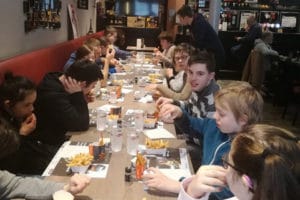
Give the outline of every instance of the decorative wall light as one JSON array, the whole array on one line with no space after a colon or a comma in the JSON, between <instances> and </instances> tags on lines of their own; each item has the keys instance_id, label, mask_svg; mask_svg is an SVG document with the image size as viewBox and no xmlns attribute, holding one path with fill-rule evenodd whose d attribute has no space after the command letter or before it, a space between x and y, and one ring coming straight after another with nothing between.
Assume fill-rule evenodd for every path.
<instances>
[{"instance_id":1,"label":"decorative wall light","mask_svg":"<svg viewBox=\"0 0 300 200\"><path fill-rule=\"evenodd\" d=\"M26 13L27 18L24 23L26 33L34 30L41 27L41 28L56 29L60 28L61 26L60 17L61 5L61 1L59 0L24 0L23 3L23 11L25 15Z\"/></svg>"}]
</instances>

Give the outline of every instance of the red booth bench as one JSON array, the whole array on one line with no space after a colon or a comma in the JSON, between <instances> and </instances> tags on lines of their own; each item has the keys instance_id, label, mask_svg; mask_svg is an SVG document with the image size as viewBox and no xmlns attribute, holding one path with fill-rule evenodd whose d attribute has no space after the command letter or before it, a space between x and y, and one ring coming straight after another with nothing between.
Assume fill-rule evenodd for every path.
<instances>
[{"instance_id":1,"label":"red booth bench","mask_svg":"<svg viewBox=\"0 0 300 200\"><path fill-rule=\"evenodd\" d=\"M49 72L56 71L62 71L64 65L68 59L71 53L75 51L79 47L82 45L85 40L91 37L101 37L103 34L103 32L97 32L97 33L85 36L72 40L61 43L55 45L30 52L7 59L0 62L0 74L2 77L5 72L10 71L15 75L19 75L24 76L28 78L36 83L40 82L45 74Z\"/></svg>"}]
</instances>

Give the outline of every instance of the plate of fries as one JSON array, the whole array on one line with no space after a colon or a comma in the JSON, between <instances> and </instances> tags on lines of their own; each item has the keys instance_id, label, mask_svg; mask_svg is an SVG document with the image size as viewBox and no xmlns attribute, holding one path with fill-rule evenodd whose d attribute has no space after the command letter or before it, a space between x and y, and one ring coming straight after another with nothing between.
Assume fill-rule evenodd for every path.
<instances>
[{"instance_id":1,"label":"plate of fries","mask_svg":"<svg viewBox=\"0 0 300 200\"><path fill-rule=\"evenodd\" d=\"M92 162L93 158L94 157L89 154L85 153L80 153L68 159L67 160L67 166L70 167L73 173L85 173L88 169Z\"/></svg>"},{"instance_id":2,"label":"plate of fries","mask_svg":"<svg viewBox=\"0 0 300 200\"><path fill-rule=\"evenodd\" d=\"M161 139L159 140L153 140L146 138L145 144L146 148L146 153L149 154L153 154L166 155L166 151L168 146L168 141L165 141Z\"/></svg>"}]
</instances>

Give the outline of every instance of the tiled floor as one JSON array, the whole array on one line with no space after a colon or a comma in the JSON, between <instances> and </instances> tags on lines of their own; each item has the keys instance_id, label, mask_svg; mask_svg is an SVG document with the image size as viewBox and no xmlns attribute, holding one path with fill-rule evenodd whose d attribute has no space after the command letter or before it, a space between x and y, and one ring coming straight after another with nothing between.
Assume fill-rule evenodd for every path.
<instances>
[{"instance_id":1,"label":"tiled floor","mask_svg":"<svg viewBox=\"0 0 300 200\"><path fill-rule=\"evenodd\" d=\"M283 111L283 106L273 106L270 100L266 99L265 98L264 110L263 123L265 123L281 127L286 129L300 136L300 112L296 121L295 125L292 125L292 121L294 112L295 112L295 108L291 107L289 107L289 109L287 113L286 114L284 119L281 118Z\"/></svg>"}]
</instances>

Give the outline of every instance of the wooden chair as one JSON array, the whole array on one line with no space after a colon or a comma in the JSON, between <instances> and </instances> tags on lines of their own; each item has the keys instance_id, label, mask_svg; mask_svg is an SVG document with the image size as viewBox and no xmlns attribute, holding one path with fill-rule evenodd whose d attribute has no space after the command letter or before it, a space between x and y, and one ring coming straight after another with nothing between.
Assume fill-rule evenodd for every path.
<instances>
[{"instance_id":1,"label":"wooden chair","mask_svg":"<svg viewBox=\"0 0 300 200\"><path fill-rule=\"evenodd\" d=\"M240 80L248 82L259 91L261 91L262 83L263 85L264 75L263 56L260 52L253 50L252 50L249 55L245 64L242 75L242 79Z\"/></svg>"}]
</instances>

